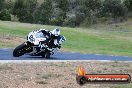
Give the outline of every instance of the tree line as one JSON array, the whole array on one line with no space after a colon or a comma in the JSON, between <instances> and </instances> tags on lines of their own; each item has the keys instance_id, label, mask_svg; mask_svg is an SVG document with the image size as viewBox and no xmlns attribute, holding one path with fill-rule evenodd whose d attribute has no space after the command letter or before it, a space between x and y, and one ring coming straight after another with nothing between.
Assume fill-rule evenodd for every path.
<instances>
[{"instance_id":1,"label":"tree line","mask_svg":"<svg viewBox=\"0 0 132 88\"><path fill-rule=\"evenodd\" d=\"M132 17L132 0L0 0L0 20L13 21L17 21L29 23L43 24L61 26L68 26L72 27L81 26L87 26L98 23L99 22L107 22L105 21L112 22L121 22L126 21L128 17Z\"/></svg>"}]
</instances>

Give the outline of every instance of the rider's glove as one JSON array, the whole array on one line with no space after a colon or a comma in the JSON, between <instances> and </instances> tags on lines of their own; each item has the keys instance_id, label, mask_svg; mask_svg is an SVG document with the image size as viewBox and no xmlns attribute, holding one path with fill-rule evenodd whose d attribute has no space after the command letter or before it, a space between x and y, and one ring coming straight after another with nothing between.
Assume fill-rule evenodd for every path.
<instances>
[{"instance_id":1,"label":"rider's glove","mask_svg":"<svg viewBox=\"0 0 132 88\"><path fill-rule=\"evenodd\" d=\"M54 46L60 49L61 47L61 45L56 45Z\"/></svg>"},{"instance_id":2,"label":"rider's glove","mask_svg":"<svg viewBox=\"0 0 132 88\"><path fill-rule=\"evenodd\" d=\"M61 47L62 46L58 46L59 50Z\"/></svg>"}]
</instances>

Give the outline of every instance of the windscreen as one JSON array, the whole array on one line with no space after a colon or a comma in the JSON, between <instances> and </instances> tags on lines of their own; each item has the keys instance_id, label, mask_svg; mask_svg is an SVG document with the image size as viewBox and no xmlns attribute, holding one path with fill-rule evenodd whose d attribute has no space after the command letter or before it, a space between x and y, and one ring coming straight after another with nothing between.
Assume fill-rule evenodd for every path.
<instances>
[{"instance_id":1,"label":"windscreen","mask_svg":"<svg viewBox=\"0 0 132 88\"><path fill-rule=\"evenodd\" d=\"M45 37L41 31L39 32L37 32L35 36L37 37L35 38L45 38Z\"/></svg>"}]
</instances>

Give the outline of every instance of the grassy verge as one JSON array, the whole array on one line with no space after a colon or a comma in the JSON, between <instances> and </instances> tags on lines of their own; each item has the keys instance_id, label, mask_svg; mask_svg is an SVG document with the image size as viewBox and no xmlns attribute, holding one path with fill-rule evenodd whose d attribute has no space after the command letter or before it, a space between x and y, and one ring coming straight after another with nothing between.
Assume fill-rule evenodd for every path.
<instances>
[{"instance_id":1,"label":"grassy verge","mask_svg":"<svg viewBox=\"0 0 132 88\"><path fill-rule=\"evenodd\" d=\"M125 22L127 23L123 23L112 25L95 25L89 28L74 28L62 27L61 29L62 33L67 39L67 40L63 45L62 51L72 51L84 53L91 53L106 54L119 55L123 55L132 56L132 27L131 22ZM20 40L19 43L7 43L9 38L13 41L9 41L12 42L17 41L13 39L15 38L19 38L17 40L20 38L26 39L27 34L31 31L35 29L43 28L51 30L51 29L55 28L55 26L41 25L34 24L30 24L14 22L0 21L0 47L9 47L14 48L18 44L22 42ZM7 42L3 41L2 40L6 38L5 37L9 37L5 39L7 40ZM4 36L1 35L6 35ZM11 38L12 36L13 38Z\"/></svg>"}]
</instances>

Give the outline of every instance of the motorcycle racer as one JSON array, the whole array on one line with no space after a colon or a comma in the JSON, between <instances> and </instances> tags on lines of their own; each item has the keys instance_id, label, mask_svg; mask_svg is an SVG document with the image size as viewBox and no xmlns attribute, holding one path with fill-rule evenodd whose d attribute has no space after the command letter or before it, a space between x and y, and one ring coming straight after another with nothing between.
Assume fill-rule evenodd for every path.
<instances>
[{"instance_id":1,"label":"motorcycle racer","mask_svg":"<svg viewBox=\"0 0 132 88\"><path fill-rule=\"evenodd\" d=\"M60 49L62 43L66 40L64 36L60 35L60 29L58 28L56 28L51 31L44 29L34 30L28 34L27 39L27 41L18 46L14 49L13 54L14 57L18 57L24 55L24 54L28 54L32 56L41 56L45 58L50 58L51 54L52 56L57 49L58 51L58 47Z\"/></svg>"},{"instance_id":2,"label":"motorcycle racer","mask_svg":"<svg viewBox=\"0 0 132 88\"><path fill-rule=\"evenodd\" d=\"M56 28L51 31L44 29L40 29L43 34L49 36L49 39L47 39L48 47L51 48L56 48L56 47L60 48L61 47L61 43L66 40L65 37L60 35L60 29L58 28ZM63 40L60 41L61 38ZM62 38L62 37L63 37L64 38Z\"/></svg>"}]
</instances>

